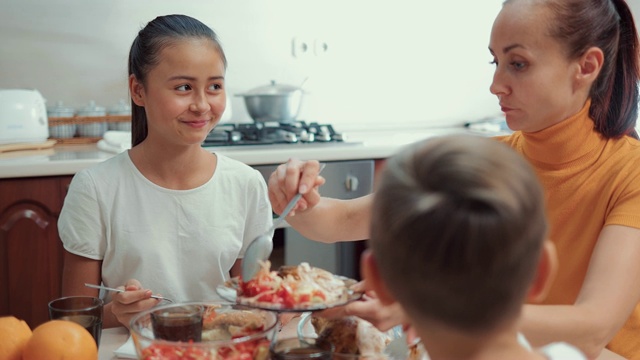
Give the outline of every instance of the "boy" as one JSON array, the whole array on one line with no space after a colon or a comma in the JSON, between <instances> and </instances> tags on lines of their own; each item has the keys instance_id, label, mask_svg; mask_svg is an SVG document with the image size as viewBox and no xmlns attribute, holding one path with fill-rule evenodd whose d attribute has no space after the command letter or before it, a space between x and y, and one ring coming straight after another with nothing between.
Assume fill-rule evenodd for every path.
<instances>
[{"instance_id":1,"label":"boy","mask_svg":"<svg viewBox=\"0 0 640 360\"><path fill-rule=\"evenodd\" d=\"M426 140L412 146L389 159L374 198L370 244L371 250L363 254L362 267L367 282L385 305L397 301L403 308L432 359L540 359L544 358L585 359L580 352L566 344L556 343L535 352L519 341L518 326L522 305L525 301L538 301L543 298L556 269L555 248L546 238L547 226L545 215L543 193L535 174L526 161L505 145L487 138L457 135Z\"/></svg>"}]
</instances>

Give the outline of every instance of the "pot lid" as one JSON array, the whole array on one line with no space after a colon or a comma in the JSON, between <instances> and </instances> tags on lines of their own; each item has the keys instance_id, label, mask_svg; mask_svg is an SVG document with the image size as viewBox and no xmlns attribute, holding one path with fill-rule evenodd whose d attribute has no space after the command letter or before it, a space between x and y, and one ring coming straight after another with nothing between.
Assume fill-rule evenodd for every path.
<instances>
[{"instance_id":1,"label":"pot lid","mask_svg":"<svg viewBox=\"0 0 640 360\"><path fill-rule=\"evenodd\" d=\"M277 84L275 80L272 80L270 84L252 89L240 95L287 95L302 90L301 88L296 86L284 84Z\"/></svg>"}]
</instances>

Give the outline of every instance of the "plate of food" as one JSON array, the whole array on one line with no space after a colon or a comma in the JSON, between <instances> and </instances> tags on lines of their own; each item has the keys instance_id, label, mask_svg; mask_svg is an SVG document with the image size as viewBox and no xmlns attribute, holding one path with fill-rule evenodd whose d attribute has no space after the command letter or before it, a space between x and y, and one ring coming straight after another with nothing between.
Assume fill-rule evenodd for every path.
<instances>
[{"instance_id":1,"label":"plate of food","mask_svg":"<svg viewBox=\"0 0 640 360\"><path fill-rule=\"evenodd\" d=\"M261 262L261 268L251 280L244 283L240 277L235 277L216 288L217 292L224 300L250 307L266 310L282 312L301 312L321 310L343 305L361 298L364 293L350 289L355 284L356 280L333 274L323 269L310 266L306 261L296 266L282 266L276 271L271 270L269 261Z\"/></svg>"},{"instance_id":2,"label":"plate of food","mask_svg":"<svg viewBox=\"0 0 640 360\"><path fill-rule=\"evenodd\" d=\"M299 338L316 338L316 343L321 347L333 348L332 359L337 360L429 360L428 356L419 342L408 347L406 337L399 326L385 332L380 331L367 321L354 316L331 319L313 316L310 312L302 315L298 323L297 332Z\"/></svg>"}]
</instances>

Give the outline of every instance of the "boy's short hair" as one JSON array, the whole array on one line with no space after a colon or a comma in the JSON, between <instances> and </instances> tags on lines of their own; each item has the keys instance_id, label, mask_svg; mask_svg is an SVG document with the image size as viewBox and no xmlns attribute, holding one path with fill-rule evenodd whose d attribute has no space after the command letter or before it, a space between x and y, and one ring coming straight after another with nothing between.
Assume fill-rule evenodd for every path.
<instances>
[{"instance_id":1,"label":"boy's short hair","mask_svg":"<svg viewBox=\"0 0 640 360\"><path fill-rule=\"evenodd\" d=\"M390 292L403 307L409 316L417 321L437 322L459 330L471 332L488 330L507 320L517 317L535 275L547 229L543 193L535 172L522 157L506 145L494 140L477 136L455 135L425 140L409 147L388 160L374 198L370 244L382 279Z\"/></svg>"}]
</instances>

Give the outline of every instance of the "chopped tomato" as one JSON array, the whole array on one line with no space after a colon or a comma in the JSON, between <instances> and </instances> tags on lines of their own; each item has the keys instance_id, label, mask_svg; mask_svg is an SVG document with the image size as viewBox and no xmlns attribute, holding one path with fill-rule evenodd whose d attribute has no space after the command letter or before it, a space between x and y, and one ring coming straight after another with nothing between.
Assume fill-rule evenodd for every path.
<instances>
[{"instance_id":1,"label":"chopped tomato","mask_svg":"<svg viewBox=\"0 0 640 360\"><path fill-rule=\"evenodd\" d=\"M252 297L264 292L271 290L270 286L262 285L256 280L252 279L245 283L244 282L240 284L240 288L244 296Z\"/></svg>"},{"instance_id":2,"label":"chopped tomato","mask_svg":"<svg viewBox=\"0 0 640 360\"><path fill-rule=\"evenodd\" d=\"M185 344L184 346L178 346L154 344L142 350L142 359L147 360L177 360L181 359L200 360L205 360L211 358L208 350L202 348L189 346Z\"/></svg>"},{"instance_id":3,"label":"chopped tomato","mask_svg":"<svg viewBox=\"0 0 640 360\"><path fill-rule=\"evenodd\" d=\"M181 359L194 360L222 359L229 360L252 360L259 354L263 354L268 353L269 345L269 340L265 338L261 338L230 346L224 346L212 351L207 349L185 345L184 346L176 345L166 345L154 344L146 348L142 352L142 359L147 360L177 360Z\"/></svg>"}]
</instances>

